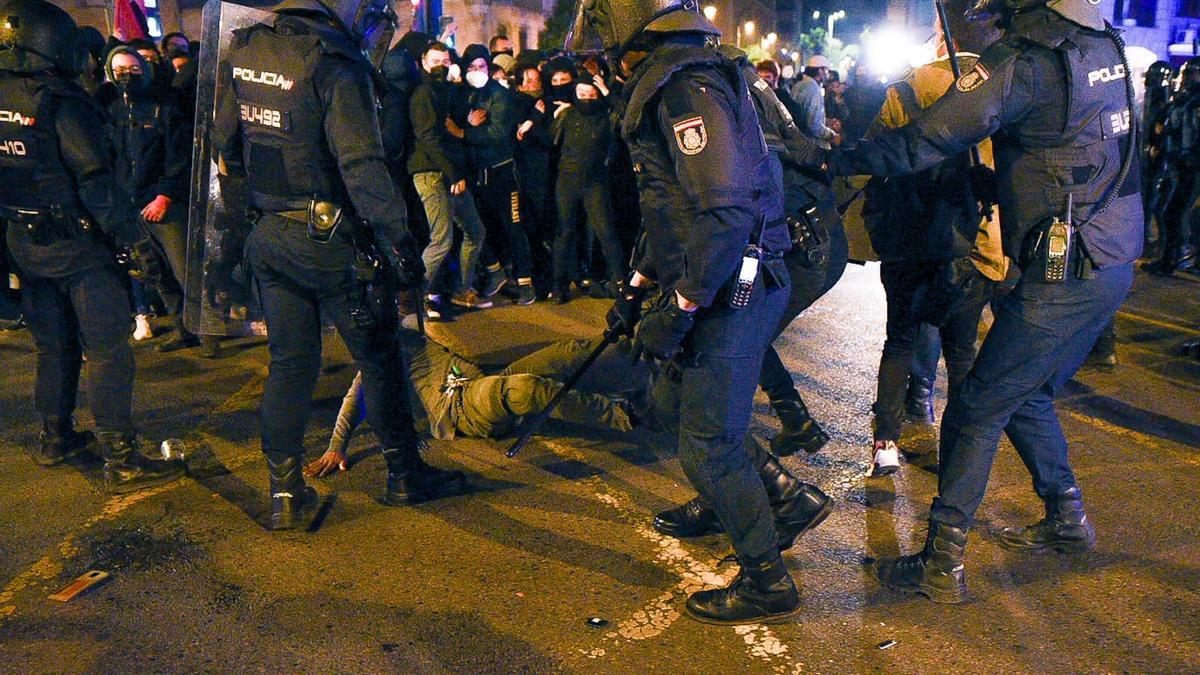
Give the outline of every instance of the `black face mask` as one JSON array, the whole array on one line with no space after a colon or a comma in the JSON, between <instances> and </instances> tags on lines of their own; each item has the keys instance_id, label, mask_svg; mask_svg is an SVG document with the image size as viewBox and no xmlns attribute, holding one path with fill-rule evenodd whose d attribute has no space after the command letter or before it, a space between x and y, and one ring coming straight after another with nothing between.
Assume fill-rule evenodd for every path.
<instances>
[{"instance_id":1,"label":"black face mask","mask_svg":"<svg viewBox=\"0 0 1200 675\"><path fill-rule=\"evenodd\" d=\"M553 86L549 89L548 97L551 101L572 102L574 97L574 83L569 84Z\"/></svg>"},{"instance_id":2,"label":"black face mask","mask_svg":"<svg viewBox=\"0 0 1200 675\"><path fill-rule=\"evenodd\" d=\"M114 83L120 91L131 96L136 96L144 93L146 89L145 78L141 75L137 75L130 73L124 73L114 79Z\"/></svg>"},{"instance_id":3,"label":"black face mask","mask_svg":"<svg viewBox=\"0 0 1200 675\"><path fill-rule=\"evenodd\" d=\"M575 106L579 111L581 113L585 115L595 115L603 113L604 109L604 106L602 101L594 99L588 99L584 100L577 100Z\"/></svg>"},{"instance_id":4,"label":"black face mask","mask_svg":"<svg viewBox=\"0 0 1200 675\"><path fill-rule=\"evenodd\" d=\"M514 50L501 50L503 51L494 52L492 55L493 58L501 54L505 54L509 56L514 56Z\"/></svg>"}]
</instances>

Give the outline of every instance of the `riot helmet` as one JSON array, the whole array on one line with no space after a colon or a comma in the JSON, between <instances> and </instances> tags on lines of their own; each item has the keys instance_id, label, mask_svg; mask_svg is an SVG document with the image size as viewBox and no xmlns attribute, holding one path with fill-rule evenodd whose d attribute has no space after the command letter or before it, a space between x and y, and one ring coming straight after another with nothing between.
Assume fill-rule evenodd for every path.
<instances>
[{"instance_id":1,"label":"riot helmet","mask_svg":"<svg viewBox=\"0 0 1200 675\"><path fill-rule=\"evenodd\" d=\"M364 54L378 68L382 63L396 30L398 19L390 0L285 0L273 9L278 12L315 13L333 18L346 33L358 43Z\"/></svg>"},{"instance_id":2,"label":"riot helmet","mask_svg":"<svg viewBox=\"0 0 1200 675\"><path fill-rule=\"evenodd\" d=\"M1179 79L1180 82L1179 89L1186 91L1195 91L1200 90L1200 57L1192 57L1184 63L1180 70Z\"/></svg>"},{"instance_id":3,"label":"riot helmet","mask_svg":"<svg viewBox=\"0 0 1200 675\"><path fill-rule=\"evenodd\" d=\"M617 61L641 35L651 33L695 33L718 36L721 32L699 12L699 0L577 0L574 20L565 45L568 50L577 51L584 47L591 31L592 36L597 37L602 47Z\"/></svg>"},{"instance_id":4,"label":"riot helmet","mask_svg":"<svg viewBox=\"0 0 1200 675\"><path fill-rule=\"evenodd\" d=\"M975 0L971 8L967 10L967 17L973 20L984 20L995 18L1006 20L1017 14L1043 6L1066 19L1083 27L1095 30L1105 30L1105 23L1098 7L1100 0Z\"/></svg>"},{"instance_id":5,"label":"riot helmet","mask_svg":"<svg viewBox=\"0 0 1200 675\"><path fill-rule=\"evenodd\" d=\"M1170 64L1165 61L1159 60L1150 65L1147 69L1145 74L1144 81L1147 88L1162 88L1169 87L1173 73Z\"/></svg>"},{"instance_id":6,"label":"riot helmet","mask_svg":"<svg viewBox=\"0 0 1200 675\"><path fill-rule=\"evenodd\" d=\"M78 77L86 64L87 50L76 23L66 11L44 0L8 0L0 5L0 70L23 72L54 71L59 75L71 79Z\"/></svg>"}]
</instances>

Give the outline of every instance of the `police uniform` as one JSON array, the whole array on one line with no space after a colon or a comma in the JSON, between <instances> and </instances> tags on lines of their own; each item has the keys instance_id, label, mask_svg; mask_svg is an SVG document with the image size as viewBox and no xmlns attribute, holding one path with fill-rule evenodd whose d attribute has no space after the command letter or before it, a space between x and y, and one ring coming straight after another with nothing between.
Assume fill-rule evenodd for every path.
<instances>
[{"instance_id":1,"label":"police uniform","mask_svg":"<svg viewBox=\"0 0 1200 675\"><path fill-rule=\"evenodd\" d=\"M1149 267L1152 272L1169 275L1176 270L1197 273L1197 244L1190 222L1199 184L1196 179L1200 172L1200 74L1200 59L1194 59L1184 66L1184 89L1178 93L1166 112L1164 123L1162 149L1166 162L1167 180L1171 187L1162 212L1163 246L1163 257L1157 264ZM1189 70L1195 81L1189 82L1186 76Z\"/></svg>"},{"instance_id":2,"label":"police uniform","mask_svg":"<svg viewBox=\"0 0 1200 675\"><path fill-rule=\"evenodd\" d=\"M1005 534L1006 543L1018 548L1081 550L1090 547L1095 535L1083 512L1077 482L1068 462L1066 440L1054 410L1054 396L1081 364L1099 334L1127 294L1142 244L1140 182L1135 169L1122 176L1124 151L1135 141L1123 58L1115 36L1091 6L1068 0L1052 0L1050 6L1027 7L1010 15L1003 39L989 47L948 93L913 123L831 157L831 169L842 174L900 175L924 169L994 134L1003 249L1025 272L1017 288L995 304L996 319L960 392L944 414L940 452L939 493L932 506L930 533L923 553L881 563L878 575L887 584L924 593L941 602L961 602L967 593L961 564L967 535L984 492L1001 433L1007 433L1032 475L1035 491L1046 502L1047 518L1036 526ZM1069 194L1073 196L1077 254L1062 283L1046 283L1034 274L1035 257L1021 255L1051 218L1065 214Z\"/></svg>"},{"instance_id":3,"label":"police uniform","mask_svg":"<svg viewBox=\"0 0 1200 675\"><path fill-rule=\"evenodd\" d=\"M346 30L331 26L338 20L321 2L302 0L278 6L274 25L259 24L237 31L221 73L214 145L234 173L245 173L251 204L261 213L246 243L246 252L260 295L268 331L271 365L261 408L262 442L271 472L273 528L296 527L311 515L316 496L302 482L300 463L311 398L321 363L321 318L331 319L363 374L370 422L381 440L389 471L388 502L405 501L403 483L436 483L432 469L422 463L405 389L397 374L403 371L394 340L395 309L386 307L374 321L360 321L355 274L355 234L363 235L359 220L394 243L409 240L405 204L389 178L380 136L372 68ZM342 221L326 243L308 235L313 211L322 202L343 210Z\"/></svg>"},{"instance_id":4,"label":"police uniform","mask_svg":"<svg viewBox=\"0 0 1200 675\"><path fill-rule=\"evenodd\" d=\"M105 460L105 483L110 492L124 492L175 479L182 473L182 466L151 461L138 453L130 414L135 361L129 343L128 297L124 275L117 266L110 245L129 246L143 239L128 199L117 185L112 170L112 147L105 135L104 113L67 70L77 30L67 13L39 0L24 0L0 6L5 32L0 42L8 43L0 54L0 215L7 223L7 246L21 278L23 307L37 350L34 404L44 423L40 464L50 465L83 448L88 439L72 429L82 358L87 353L90 403ZM35 39L52 34L54 45L31 45L33 56L22 52L29 34ZM51 63L45 55L68 53Z\"/></svg>"}]
</instances>

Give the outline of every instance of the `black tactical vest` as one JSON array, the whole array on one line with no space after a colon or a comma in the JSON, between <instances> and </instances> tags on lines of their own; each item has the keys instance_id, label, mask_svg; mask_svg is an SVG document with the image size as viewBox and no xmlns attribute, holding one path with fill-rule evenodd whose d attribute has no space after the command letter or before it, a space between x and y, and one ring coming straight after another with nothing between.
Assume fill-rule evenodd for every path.
<instances>
[{"instance_id":1,"label":"black tactical vest","mask_svg":"<svg viewBox=\"0 0 1200 675\"><path fill-rule=\"evenodd\" d=\"M323 128L324 111L313 84L314 73L321 60L331 55L320 36L291 29L287 17L280 17L275 27L260 24L236 31L228 60L244 143L248 182L255 205L266 210L304 209L313 198L349 205L336 163L326 144Z\"/></svg>"},{"instance_id":2,"label":"black tactical vest","mask_svg":"<svg viewBox=\"0 0 1200 675\"><path fill-rule=\"evenodd\" d=\"M711 48L679 45L658 48L647 63L642 65L626 86L627 97L624 109L619 112L622 135L629 149L637 177L643 221L661 223L660 231L679 234L689 231L694 221L694 205L679 185L667 143L675 140L665 138L657 126L657 106L669 104L662 100L662 90L677 73L686 69L704 67L717 71L735 93L740 104L730 113L738 140L735 147L743 149L749 161L739 175L723 177L730 183L730 192L740 194L747 205L769 221L763 239L764 247L770 252L785 253L792 247L786 224L781 219L781 189L770 189L773 181L768 150L745 78L736 62Z\"/></svg>"},{"instance_id":3,"label":"black tactical vest","mask_svg":"<svg viewBox=\"0 0 1200 675\"><path fill-rule=\"evenodd\" d=\"M1200 167L1200 90L1180 97L1171 107L1168 113L1166 125L1167 135L1165 141L1167 155L1184 169L1194 169Z\"/></svg>"},{"instance_id":4,"label":"black tactical vest","mask_svg":"<svg viewBox=\"0 0 1200 675\"><path fill-rule=\"evenodd\" d=\"M11 208L44 209L54 206L82 210L75 181L65 165L59 152L59 140L54 128L59 105L90 105L90 100L82 89L77 92L70 91L73 85L48 78L21 76L6 72L0 74L0 205Z\"/></svg>"},{"instance_id":5,"label":"black tactical vest","mask_svg":"<svg viewBox=\"0 0 1200 675\"><path fill-rule=\"evenodd\" d=\"M1089 257L1099 268L1129 263L1140 257L1143 240L1143 213L1140 194L1140 171L1135 157L1125 183L1116 186L1126 146L1136 142L1135 123L1126 93L1125 72L1115 41L1103 32L1087 29L1053 16L1048 20L1014 27L996 47L988 49L989 56L1002 56L1005 48L1012 59L1028 48L1049 48L1060 59L1066 74L1065 113L1061 129L1040 129L1021 124L996 145L997 171L1010 177L1011 203L1001 207L1004 221L1021 223L1019 228L1004 227L1004 249L1010 256L1020 250L1027 228L1065 211L1068 193L1073 196L1075 223L1081 225L1095 214L1097 206L1114 190L1117 196L1110 206L1079 230Z\"/></svg>"}]
</instances>

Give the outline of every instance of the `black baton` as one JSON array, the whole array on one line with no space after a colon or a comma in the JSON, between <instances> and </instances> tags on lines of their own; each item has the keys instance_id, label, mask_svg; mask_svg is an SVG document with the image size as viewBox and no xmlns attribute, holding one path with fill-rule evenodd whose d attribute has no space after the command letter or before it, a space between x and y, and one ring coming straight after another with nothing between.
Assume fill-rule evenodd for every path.
<instances>
[{"instance_id":1,"label":"black baton","mask_svg":"<svg viewBox=\"0 0 1200 675\"><path fill-rule=\"evenodd\" d=\"M614 331L610 329L605 331L602 340L593 350L577 370L564 382L562 387L541 412L527 423L524 430L505 454L511 459L527 444L537 430L550 416L565 396L579 381L594 364L609 345L617 342L619 335Z\"/></svg>"}]
</instances>

